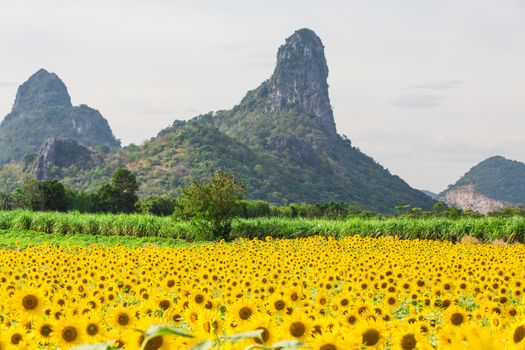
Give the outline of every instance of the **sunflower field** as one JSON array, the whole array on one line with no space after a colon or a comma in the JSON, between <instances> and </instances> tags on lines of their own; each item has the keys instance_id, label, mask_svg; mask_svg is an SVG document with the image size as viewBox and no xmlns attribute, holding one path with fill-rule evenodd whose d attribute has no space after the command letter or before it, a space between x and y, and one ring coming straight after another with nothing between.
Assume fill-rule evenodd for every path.
<instances>
[{"instance_id":1,"label":"sunflower field","mask_svg":"<svg viewBox=\"0 0 525 350\"><path fill-rule=\"evenodd\" d=\"M317 237L284 240L268 238L174 248L153 246L129 248L120 245L105 247L94 245L81 247L42 245L2 250L0 257L0 349L168 349L305 349L326 350L359 349L525 349L525 246L457 243L423 240L403 240L392 237L366 238L352 236L338 239Z\"/></svg>"}]
</instances>

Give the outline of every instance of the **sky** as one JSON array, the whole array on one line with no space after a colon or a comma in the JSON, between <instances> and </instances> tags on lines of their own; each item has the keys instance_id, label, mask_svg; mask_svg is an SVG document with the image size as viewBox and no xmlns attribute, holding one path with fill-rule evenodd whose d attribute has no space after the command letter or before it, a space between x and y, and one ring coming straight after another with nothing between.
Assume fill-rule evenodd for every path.
<instances>
[{"instance_id":1,"label":"sky","mask_svg":"<svg viewBox=\"0 0 525 350\"><path fill-rule=\"evenodd\" d=\"M272 74L278 48L295 30L306 27L315 31L324 43L329 70L330 94L338 133L348 136L354 145L415 188L440 192L479 162L495 154L525 162L525 0L318 0L211 0L207 1L129 0L0 0L0 119L10 111L19 85L41 67L55 73L67 84L74 105L86 104L100 111L124 145L144 142L177 119L188 119L202 113L234 107L248 90L255 88Z\"/></svg>"}]
</instances>

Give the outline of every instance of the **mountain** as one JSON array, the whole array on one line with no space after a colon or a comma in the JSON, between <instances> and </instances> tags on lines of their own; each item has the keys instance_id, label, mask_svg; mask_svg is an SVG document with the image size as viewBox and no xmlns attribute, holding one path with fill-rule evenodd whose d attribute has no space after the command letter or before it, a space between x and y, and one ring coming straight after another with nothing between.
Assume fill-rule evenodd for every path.
<instances>
[{"instance_id":1,"label":"mountain","mask_svg":"<svg viewBox=\"0 0 525 350\"><path fill-rule=\"evenodd\" d=\"M436 199L437 198L437 194L431 191L425 190L421 190L421 192L423 192L425 194L429 197L433 199Z\"/></svg>"},{"instance_id":2,"label":"mountain","mask_svg":"<svg viewBox=\"0 0 525 350\"><path fill-rule=\"evenodd\" d=\"M11 148L3 152L4 161L22 158L25 154L38 152L38 156L26 157L25 166L9 164L0 169L0 186L9 189L13 188L17 174L30 172L33 177L51 178L60 177L67 186L87 190L94 190L108 179L117 167L124 166L136 173L141 184L140 196L168 194L175 195L192 179L198 180L210 177L217 169L223 169L234 173L247 184L249 197L277 203L300 202L352 201L363 208L387 213L396 206L406 204L430 210L434 201L423 193L413 188L352 145L351 141L337 133L330 101L327 80L329 72L320 38L310 29L301 29L292 34L278 50L276 66L271 77L246 94L239 104L230 109L204 114L187 121L178 120L141 145L132 145L119 149L108 126L104 137L95 140L70 134L71 119L60 119L59 132L53 134L46 132L39 140L28 145L27 137L18 131L16 141L26 147L22 150ZM13 112L1 123L0 132L16 120L32 118L39 120L52 113L34 113L41 110L70 111L72 107L66 88L57 77L44 71L39 72L20 88ZM76 150L78 157L62 159L63 150L70 147ZM94 147L103 144L113 149L109 153L97 152ZM48 122L29 129L43 134ZM73 139L80 145L74 145L56 137ZM91 146L88 153L78 147Z\"/></svg>"},{"instance_id":3,"label":"mountain","mask_svg":"<svg viewBox=\"0 0 525 350\"><path fill-rule=\"evenodd\" d=\"M327 84L328 70L322 42L314 32L308 29L295 31L278 50L276 67L271 77L254 90L249 91L239 104L231 109L198 116L187 122L178 121L141 146L133 146L122 149L109 163L123 165L137 172L143 183L141 190L143 194L177 193L180 185L187 183L188 178L200 179L210 176L218 167L233 171L246 181L252 197L278 202L301 201L313 202L332 201L353 201L364 208L387 212L399 204L411 204L428 210L434 202L420 191L413 189L398 177L391 174L371 158L352 146L351 141L337 134Z\"/></svg>"},{"instance_id":4,"label":"mountain","mask_svg":"<svg viewBox=\"0 0 525 350\"><path fill-rule=\"evenodd\" d=\"M111 149L116 149L120 147L120 143L113 135L108 123L100 113L100 112L85 105L73 106L69 94L65 85L56 74L40 69L18 88L15 101L12 110L0 123L0 164L23 160L25 156L32 157L49 137L69 138L85 146L102 146Z\"/></svg>"},{"instance_id":5,"label":"mountain","mask_svg":"<svg viewBox=\"0 0 525 350\"><path fill-rule=\"evenodd\" d=\"M464 209L471 209L482 213L486 213L500 208L525 205L525 164L514 160L510 160L500 156L494 156L483 161L472 168L453 185L438 195L438 198L450 206L455 206Z\"/></svg>"}]
</instances>

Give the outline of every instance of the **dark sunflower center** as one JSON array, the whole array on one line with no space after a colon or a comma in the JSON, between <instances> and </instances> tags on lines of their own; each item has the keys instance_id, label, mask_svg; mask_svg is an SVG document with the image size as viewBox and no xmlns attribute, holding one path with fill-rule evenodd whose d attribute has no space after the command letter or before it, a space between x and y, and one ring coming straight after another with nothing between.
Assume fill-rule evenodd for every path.
<instances>
[{"instance_id":1,"label":"dark sunflower center","mask_svg":"<svg viewBox=\"0 0 525 350\"><path fill-rule=\"evenodd\" d=\"M464 321L464 317L462 313L456 312L451 315L450 320L453 325L457 326L461 325Z\"/></svg>"},{"instance_id":2,"label":"dark sunflower center","mask_svg":"<svg viewBox=\"0 0 525 350\"><path fill-rule=\"evenodd\" d=\"M269 338L269 334L270 336L268 329L267 329L263 327L259 327L255 329L257 330L261 330L261 337L259 338L254 338L253 340L258 344L262 344L267 342Z\"/></svg>"},{"instance_id":3,"label":"dark sunflower center","mask_svg":"<svg viewBox=\"0 0 525 350\"><path fill-rule=\"evenodd\" d=\"M346 299L342 299L341 301L341 305L343 306L347 306L349 302L348 299L344 298Z\"/></svg>"},{"instance_id":4,"label":"dark sunflower center","mask_svg":"<svg viewBox=\"0 0 525 350\"><path fill-rule=\"evenodd\" d=\"M304 323L300 322L293 322L290 326L289 330L291 335L295 337L299 337L303 336L306 330Z\"/></svg>"},{"instance_id":5,"label":"dark sunflower center","mask_svg":"<svg viewBox=\"0 0 525 350\"><path fill-rule=\"evenodd\" d=\"M39 331L40 335L44 337L48 337L52 331L52 329L50 325L43 325L40 329Z\"/></svg>"},{"instance_id":6,"label":"dark sunflower center","mask_svg":"<svg viewBox=\"0 0 525 350\"><path fill-rule=\"evenodd\" d=\"M204 296L200 294L197 294L194 299L195 302L199 304L203 302L204 300Z\"/></svg>"},{"instance_id":7,"label":"dark sunflower center","mask_svg":"<svg viewBox=\"0 0 525 350\"><path fill-rule=\"evenodd\" d=\"M128 324L130 320L128 315L124 313L122 313L118 315L118 317L117 321L119 325L124 326Z\"/></svg>"},{"instance_id":8,"label":"dark sunflower center","mask_svg":"<svg viewBox=\"0 0 525 350\"><path fill-rule=\"evenodd\" d=\"M159 302L159 307L163 310L167 310L171 305L170 301L168 300L163 300Z\"/></svg>"},{"instance_id":9,"label":"dark sunflower center","mask_svg":"<svg viewBox=\"0 0 525 350\"><path fill-rule=\"evenodd\" d=\"M352 315L347 318L347 322L352 325L356 323L357 319L355 316Z\"/></svg>"},{"instance_id":10,"label":"dark sunflower center","mask_svg":"<svg viewBox=\"0 0 525 350\"><path fill-rule=\"evenodd\" d=\"M239 311L239 316L242 320L246 320L250 318L252 314L252 310L248 307L242 307Z\"/></svg>"},{"instance_id":11,"label":"dark sunflower center","mask_svg":"<svg viewBox=\"0 0 525 350\"><path fill-rule=\"evenodd\" d=\"M66 326L62 331L62 339L67 342L74 342L76 339L78 335L76 328L70 326Z\"/></svg>"},{"instance_id":12,"label":"dark sunflower center","mask_svg":"<svg viewBox=\"0 0 525 350\"><path fill-rule=\"evenodd\" d=\"M367 346L372 346L376 345L379 341L380 337L380 333L375 329L371 328L373 329L368 329L364 332L362 334L362 343L366 345Z\"/></svg>"},{"instance_id":13,"label":"dark sunflower center","mask_svg":"<svg viewBox=\"0 0 525 350\"><path fill-rule=\"evenodd\" d=\"M144 347L144 349L149 350L155 350L160 349L163 343L163 341L162 336L156 336L158 337L154 337L148 340Z\"/></svg>"},{"instance_id":14,"label":"dark sunflower center","mask_svg":"<svg viewBox=\"0 0 525 350\"><path fill-rule=\"evenodd\" d=\"M415 348L417 344L417 341L414 335L412 334L405 334L401 339L401 346L403 350L411 350Z\"/></svg>"},{"instance_id":15,"label":"dark sunflower center","mask_svg":"<svg viewBox=\"0 0 525 350\"><path fill-rule=\"evenodd\" d=\"M337 348L334 344L330 344L331 343L327 344L323 344L320 348L320 350L337 350Z\"/></svg>"},{"instance_id":16,"label":"dark sunflower center","mask_svg":"<svg viewBox=\"0 0 525 350\"><path fill-rule=\"evenodd\" d=\"M35 309L38 305L38 300L36 296L32 295L27 295L22 298L22 303L23 307L27 310L31 310Z\"/></svg>"},{"instance_id":17,"label":"dark sunflower center","mask_svg":"<svg viewBox=\"0 0 525 350\"><path fill-rule=\"evenodd\" d=\"M10 340L12 345L18 345L22 339L22 336L20 334L16 333L12 335Z\"/></svg>"},{"instance_id":18,"label":"dark sunflower center","mask_svg":"<svg viewBox=\"0 0 525 350\"><path fill-rule=\"evenodd\" d=\"M524 325L519 325L515 330L513 334L513 340L516 344L521 342L525 337L525 329Z\"/></svg>"},{"instance_id":19,"label":"dark sunflower center","mask_svg":"<svg viewBox=\"0 0 525 350\"><path fill-rule=\"evenodd\" d=\"M98 326L95 324L92 323L87 326L86 331L88 334L92 336L97 334L99 329L98 330Z\"/></svg>"},{"instance_id":20,"label":"dark sunflower center","mask_svg":"<svg viewBox=\"0 0 525 350\"><path fill-rule=\"evenodd\" d=\"M278 301L275 301L274 305L275 309L279 311L284 309L285 308L285 304L284 301L280 300L276 300Z\"/></svg>"}]
</instances>

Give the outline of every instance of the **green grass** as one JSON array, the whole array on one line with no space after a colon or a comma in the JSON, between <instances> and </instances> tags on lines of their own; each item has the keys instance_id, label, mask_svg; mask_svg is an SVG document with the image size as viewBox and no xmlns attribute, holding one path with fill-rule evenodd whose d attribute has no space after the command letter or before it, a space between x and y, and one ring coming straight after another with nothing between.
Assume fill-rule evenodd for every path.
<instances>
[{"instance_id":1,"label":"green grass","mask_svg":"<svg viewBox=\"0 0 525 350\"><path fill-rule=\"evenodd\" d=\"M50 244L56 246L87 246L95 244L99 246L114 246L118 244L129 248L142 247L151 244L156 246L177 247L184 247L190 245L185 241L170 238L156 237L136 237L114 236L109 236L82 234L71 234L45 233L33 231L5 230L0 230L0 248L8 249L17 248L25 248L30 245L34 246L46 244Z\"/></svg>"},{"instance_id":2,"label":"green grass","mask_svg":"<svg viewBox=\"0 0 525 350\"><path fill-rule=\"evenodd\" d=\"M340 237L356 234L365 237L377 237L387 235L397 236L403 239L432 239L457 241L467 234L485 242L489 242L499 239L515 242L525 242L525 217L492 217L449 219L445 218L424 218L418 219L403 217L365 219L354 218L345 220L270 218L236 219L233 223L231 237L236 238L261 238L268 236L279 238L294 238L318 235ZM30 231L71 236L82 233L83 240L92 239L105 239L103 237L119 237L152 238L168 238L178 241L196 241L201 236L189 222L175 221L168 217L138 214L90 214L22 211L0 211L0 230L17 231Z\"/></svg>"}]
</instances>

